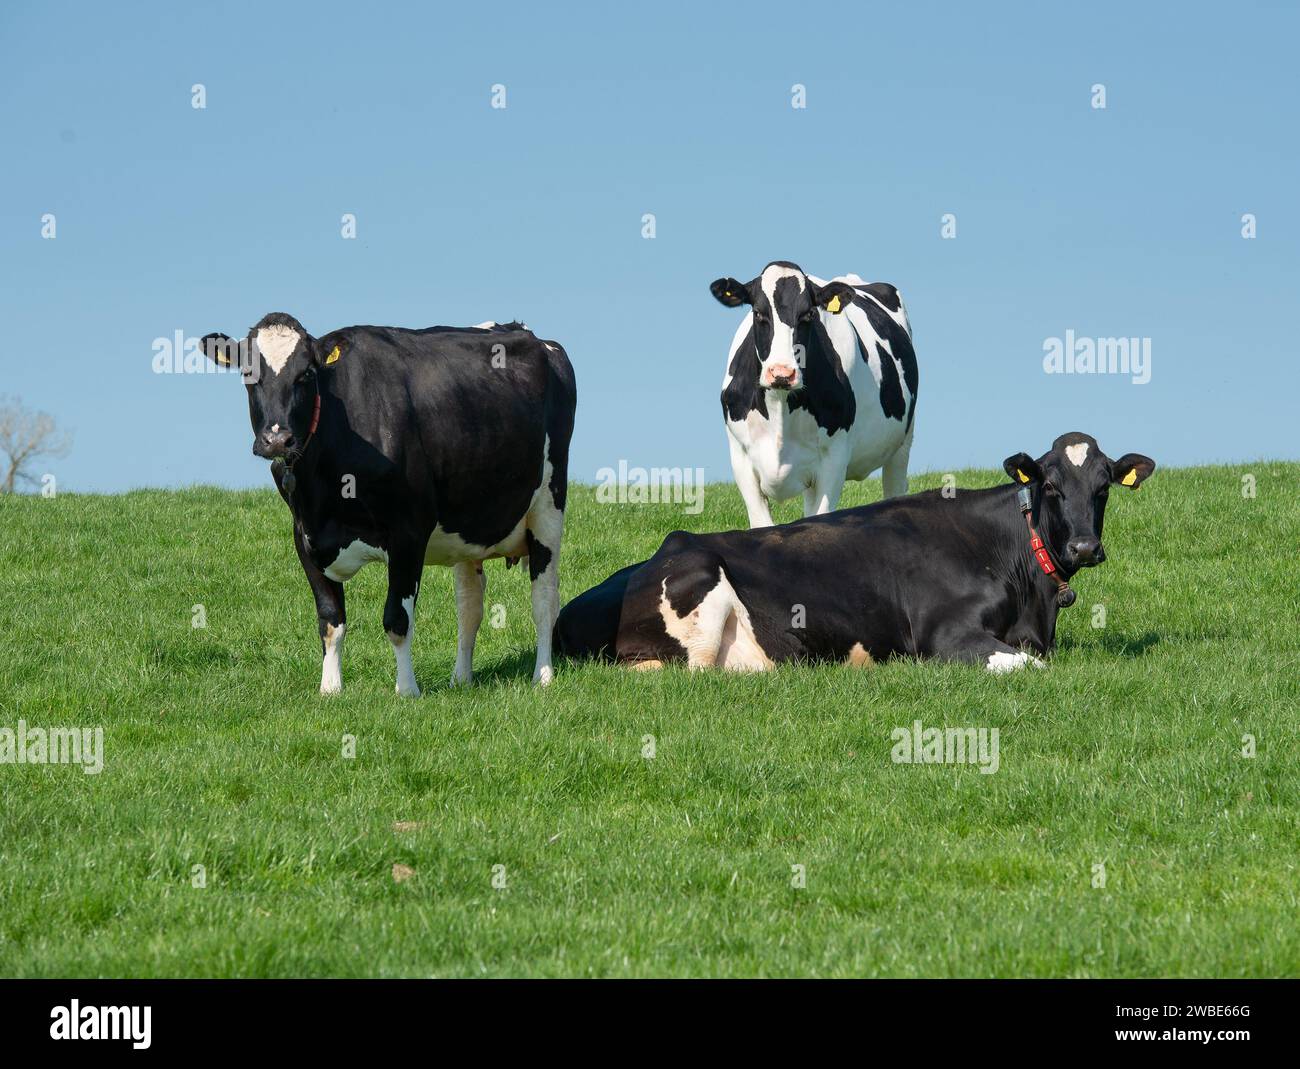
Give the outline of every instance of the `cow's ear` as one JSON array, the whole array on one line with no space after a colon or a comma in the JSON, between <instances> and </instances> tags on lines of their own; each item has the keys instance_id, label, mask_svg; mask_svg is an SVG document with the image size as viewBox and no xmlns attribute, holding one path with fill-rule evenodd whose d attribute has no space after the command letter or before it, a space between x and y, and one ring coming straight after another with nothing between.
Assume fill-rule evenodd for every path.
<instances>
[{"instance_id":1,"label":"cow's ear","mask_svg":"<svg viewBox=\"0 0 1300 1069\"><path fill-rule=\"evenodd\" d=\"M710 291L719 302L728 307L737 307L743 304L750 304L751 300L747 286L730 277L716 279L710 286Z\"/></svg>"},{"instance_id":2,"label":"cow's ear","mask_svg":"<svg viewBox=\"0 0 1300 1069\"><path fill-rule=\"evenodd\" d=\"M1142 454L1128 453L1112 464L1112 481L1126 487L1136 488L1153 473L1156 465L1152 459Z\"/></svg>"},{"instance_id":3,"label":"cow's ear","mask_svg":"<svg viewBox=\"0 0 1300 1069\"><path fill-rule=\"evenodd\" d=\"M1043 472L1037 461L1030 457L1025 453L1021 452L1007 458L1004 462L1004 469L1012 480L1020 484L1043 481Z\"/></svg>"},{"instance_id":4,"label":"cow's ear","mask_svg":"<svg viewBox=\"0 0 1300 1069\"><path fill-rule=\"evenodd\" d=\"M224 368L228 368L237 365L239 360L238 342L223 333L211 333L204 336L200 341L200 350L215 363Z\"/></svg>"},{"instance_id":5,"label":"cow's ear","mask_svg":"<svg viewBox=\"0 0 1300 1069\"><path fill-rule=\"evenodd\" d=\"M830 282L818 289L816 293L816 303L822 308L831 313L838 314L851 304L855 295L853 288L845 283L837 282Z\"/></svg>"},{"instance_id":6,"label":"cow's ear","mask_svg":"<svg viewBox=\"0 0 1300 1069\"><path fill-rule=\"evenodd\" d=\"M336 343L327 347L324 343L317 341L312 341L310 348L312 362L318 368L329 366L338 362L342 355L340 346Z\"/></svg>"}]
</instances>

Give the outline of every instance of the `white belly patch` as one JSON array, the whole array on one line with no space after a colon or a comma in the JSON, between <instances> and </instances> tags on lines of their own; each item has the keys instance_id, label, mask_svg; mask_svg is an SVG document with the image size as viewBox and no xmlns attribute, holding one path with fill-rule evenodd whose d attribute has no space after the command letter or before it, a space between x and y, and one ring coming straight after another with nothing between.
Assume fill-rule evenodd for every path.
<instances>
[{"instance_id":1,"label":"white belly patch","mask_svg":"<svg viewBox=\"0 0 1300 1069\"><path fill-rule=\"evenodd\" d=\"M388 553L381 548L369 545L358 538L341 550L335 560L324 569L324 574L331 579L340 582L350 579L367 563L374 561L388 562Z\"/></svg>"},{"instance_id":2,"label":"white belly patch","mask_svg":"<svg viewBox=\"0 0 1300 1069\"><path fill-rule=\"evenodd\" d=\"M486 546L465 541L457 534L445 531L441 526L435 527L426 546L424 561L426 565L446 565L471 561L478 561L506 556L521 557L527 555L527 546L525 537L526 513L504 539L492 546Z\"/></svg>"}]
</instances>

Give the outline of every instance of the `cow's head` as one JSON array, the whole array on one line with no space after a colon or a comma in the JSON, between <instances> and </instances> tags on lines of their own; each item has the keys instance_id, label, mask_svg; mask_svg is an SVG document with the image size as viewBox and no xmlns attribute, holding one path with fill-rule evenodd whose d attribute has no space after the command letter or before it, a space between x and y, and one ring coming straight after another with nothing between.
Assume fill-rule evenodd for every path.
<instances>
[{"instance_id":1,"label":"cow's head","mask_svg":"<svg viewBox=\"0 0 1300 1069\"><path fill-rule=\"evenodd\" d=\"M1036 460L1021 452L1004 460L1004 468L1015 482L1031 487L1034 524L1057 560L1071 573L1082 567L1095 566L1106 559L1101 537L1109 489L1112 484L1135 489L1155 470L1155 462L1147 456L1130 452L1114 462L1101 451L1094 437L1076 431L1056 438L1051 450Z\"/></svg>"},{"instance_id":2,"label":"cow's head","mask_svg":"<svg viewBox=\"0 0 1300 1069\"><path fill-rule=\"evenodd\" d=\"M293 317L283 313L270 313L254 326L242 344L223 334L208 334L200 342L209 359L224 367L239 365L243 371L248 394L250 418L254 435L253 454L269 459L283 457L292 461L304 446L310 434L318 392L315 377L322 363L316 342Z\"/></svg>"},{"instance_id":3,"label":"cow's head","mask_svg":"<svg viewBox=\"0 0 1300 1069\"><path fill-rule=\"evenodd\" d=\"M751 306L753 336L760 365L759 386L771 390L798 390L804 383L804 355L808 350L810 332L819 326L818 315L820 309L837 314L850 304L854 295L853 289L844 283L831 282L819 287L795 264L779 261L768 264L756 279L743 284L732 278L721 278L711 284L710 289L716 299L726 307Z\"/></svg>"}]
</instances>

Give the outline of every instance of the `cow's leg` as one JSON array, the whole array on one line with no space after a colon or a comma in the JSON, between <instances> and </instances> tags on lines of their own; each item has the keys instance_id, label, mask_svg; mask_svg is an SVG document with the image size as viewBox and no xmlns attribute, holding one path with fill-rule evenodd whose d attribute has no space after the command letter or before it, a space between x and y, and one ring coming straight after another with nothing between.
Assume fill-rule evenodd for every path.
<instances>
[{"instance_id":1,"label":"cow's leg","mask_svg":"<svg viewBox=\"0 0 1300 1069\"><path fill-rule=\"evenodd\" d=\"M838 506L840 496L842 492L845 480L844 472L842 468L836 473L827 472L825 476L819 476L818 483L814 491L815 506L812 512L805 510L805 515L821 515L835 510Z\"/></svg>"},{"instance_id":2,"label":"cow's leg","mask_svg":"<svg viewBox=\"0 0 1300 1069\"><path fill-rule=\"evenodd\" d=\"M760 486L757 475L742 446L729 436L731 459L734 478L746 508L750 529L774 526L769 503Z\"/></svg>"},{"instance_id":3,"label":"cow's leg","mask_svg":"<svg viewBox=\"0 0 1300 1069\"><path fill-rule=\"evenodd\" d=\"M936 658L982 664L988 671L997 674L1006 673L1027 665L1043 668L1044 662L1031 654L1013 647L985 631L975 629L965 630L950 628L936 634L932 653Z\"/></svg>"},{"instance_id":4,"label":"cow's leg","mask_svg":"<svg viewBox=\"0 0 1300 1069\"><path fill-rule=\"evenodd\" d=\"M409 547L394 547L389 551L388 572L388 589L383 618L384 628L395 651L396 663L396 693L403 696L419 697L420 692L414 673L411 647L414 629L415 608L423 565L422 553Z\"/></svg>"},{"instance_id":5,"label":"cow's leg","mask_svg":"<svg viewBox=\"0 0 1300 1069\"><path fill-rule=\"evenodd\" d=\"M883 498L888 498L904 495L908 492L908 469L914 426L907 433L903 441L885 463L882 469Z\"/></svg>"},{"instance_id":6,"label":"cow's leg","mask_svg":"<svg viewBox=\"0 0 1300 1069\"><path fill-rule=\"evenodd\" d=\"M538 503L527 518L525 531L528 550L532 608L537 640L537 654L533 682L545 686L551 682L553 671L551 660L553 631L560 608L558 568L563 528L563 511L556 507L550 491L544 490Z\"/></svg>"},{"instance_id":7,"label":"cow's leg","mask_svg":"<svg viewBox=\"0 0 1300 1069\"><path fill-rule=\"evenodd\" d=\"M674 636L686 648L688 665L692 670L717 667L724 630L733 610L734 595L720 568L711 578L713 586L685 620L670 621L671 609L666 593L660 606L667 625L671 622L678 631Z\"/></svg>"},{"instance_id":8,"label":"cow's leg","mask_svg":"<svg viewBox=\"0 0 1300 1069\"><path fill-rule=\"evenodd\" d=\"M320 694L333 694L342 691L341 654L346 627L345 619L344 589L342 584L324 575L311 559L300 530L295 526L294 539L295 547L312 591L316 606L323 655Z\"/></svg>"},{"instance_id":9,"label":"cow's leg","mask_svg":"<svg viewBox=\"0 0 1300 1069\"><path fill-rule=\"evenodd\" d=\"M824 514L837 508L844 485L848 460L847 441L845 443L829 450L821 459L818 466L814 491L815 507L811 513L805 507L805 515Z\"/></svg>"},{"instance_id":10,"label":"cow's leg","mask_svg":"<svg viewBox=\"0 0 1300 1069\"><path fill-rule=\"evenodd\" d=\"M690 669L717 668L729 621L734 636L736 625L732 618L739 601L725 573L722 558L714 552L693 548L694 535L669 535L657 556L659 563L643 583L648 587L656 576L660 576L656 608L666 637L685 652ZM626 608L644 601L632 593L629 583L630 596L624 600Z\"/></svg>"},{"instance_id":11,"label":"cow's leg","mask_svg":"<svg viewBox=\"0 0 1300 1069\"><path fill-rule=\"evenodd\" d=\"M453 568L457 617L457 656L451 679L451 685L468 684L472 679L472 662L476 638L483 616L486 579L481 562L472 561L455 564Z\"/></svg>"}]
</instances>

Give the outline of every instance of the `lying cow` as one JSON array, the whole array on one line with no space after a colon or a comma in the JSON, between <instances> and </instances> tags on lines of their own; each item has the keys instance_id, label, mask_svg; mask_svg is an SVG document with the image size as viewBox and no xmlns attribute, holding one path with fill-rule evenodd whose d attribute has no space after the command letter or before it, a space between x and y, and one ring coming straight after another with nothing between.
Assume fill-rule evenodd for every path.
<instances>
[{"instance_id":1,"label":"lying cow","mask_svg":"<svg viewBox=\"0 0 1300 1069\"><path fill-rule=\"evenodd\" d=\"M1156 464L1138 453L1110 461L1088 434L1063 434L1038 461L1020 452L1004 462L1015 484L945 495L932 491L805 519L777 527L710 534L671 533L651 560L625 568L564 606L556 627L557 648L568 656L599 656L638 668L656 668L671 662L741 671L764 670L787 660L819 660L862 666L896 655L978 662L999 673L1032 662L1053 650L1058 609L1074 600L1067 581L1079 569L1103 562L1103 518L1110 485L1138 488Z\"/></svg>"},{"instance_id":2,"label":"lying cow","mask_svg":"<svg viewBox=\"0 0 1300 1069\"><path fill-rule=\"evenodd\" d=\"M575 379L562 347L539 339L520 324L414 330L353 325L315 339L289 314L271 313L254 326L243 344L217 333L203 337L204 352L224 367L239 361L245 374L256 455L271 459L275 483L294 516L294 543L315 599L323 651L321 693L341 690L340 658L346 628L343 584L370 560L386 562L389 586L382 621L397 656L397 694L419 696L411 655L415 605L425 564L453 567L459 641L452 683L468 683L485 594L484 559L528 557L538 649L533 682L544 684L552 679L551 636L559 605L558 568L567 485L568 452L576 405Z\"/></svg>"},{"instance_id":3,"label":"lying cow","mask_svg":"<svg viewBox=\"0 0 1300 1069\"><path fill-rule=\"evenodd\" d=\"M750 527L771 526L770 503L803 494L805 517L835 510L845 481L863 479L881 468L884 497L906 494L919 373L907 313L897 289L886 283L866 283L853 274L827 282L804 273L795 263L772 262L749 284L723 277L710 285L714 297L727 307L750 306L732 341L721 398L736 483L746 506Z\"/></svg>"}]
</instances>

